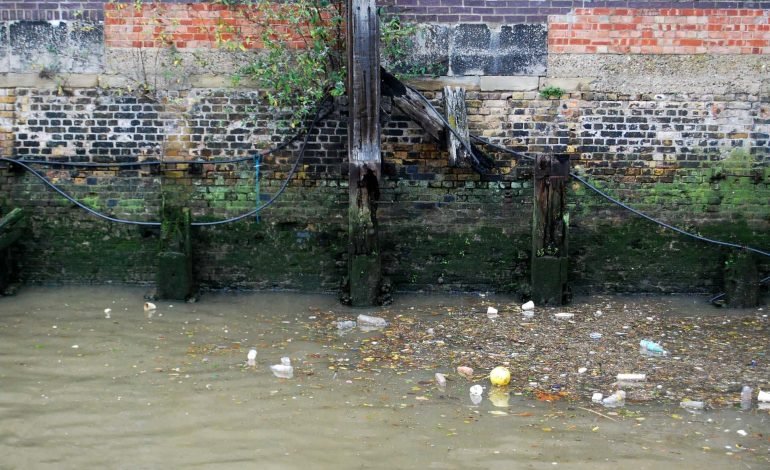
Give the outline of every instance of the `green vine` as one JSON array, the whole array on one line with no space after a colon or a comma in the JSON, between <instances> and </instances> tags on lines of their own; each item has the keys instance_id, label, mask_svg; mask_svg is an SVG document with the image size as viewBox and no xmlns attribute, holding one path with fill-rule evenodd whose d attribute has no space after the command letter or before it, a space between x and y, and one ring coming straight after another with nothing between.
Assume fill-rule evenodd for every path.
<instances>
[{"instance_id":1,"label":"green vine","mask_svg":"<svg viewBox=\"0 0 770 470\"><path fill-rule=\"evenodd\" d=\"M559 98L565 94L565 90L559 87L553 86L549 86L540 90L539 94L542 98L546 99Z\"/></svg>"},{"instance_id":2,"label":"green vine","mask_svg":"<svg viewBox=\"0 0 770 470\"><path fill-rule=\"evenodd\" d=\"M254 8L238 10L251 20L257 27L262 50L233 76L235 84L244 78L254 81L264 92L271 107L290 114L288 125L295 127L312 113L315 107L325 95L338 96L345 94L344 35L343 27L344 0L295 0L281 5L269 0L256 0L248 3Z\"/></svg>"}]
</instances>

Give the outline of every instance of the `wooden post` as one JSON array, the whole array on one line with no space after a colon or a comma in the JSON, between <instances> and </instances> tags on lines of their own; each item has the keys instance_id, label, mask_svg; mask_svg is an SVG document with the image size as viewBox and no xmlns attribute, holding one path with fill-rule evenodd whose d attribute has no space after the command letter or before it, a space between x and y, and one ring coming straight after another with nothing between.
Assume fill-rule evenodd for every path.
<instances>
[{"instance_id":1,"label":"wooden post","mask_svg":"<svg viewBox=\"0 0 770 470\"><path fill-rule=\"evenodd\" d=\"M14 260L12 256L12 246L22 235L24 227L24 214L22 209L16 208L0 219L0 295L5 295L13 290L9 286L14 280Z\"/></svg>"},{"instance_id":2,"label":"wooden post","mask_svg":"<svg viewBox=\"0 0 770 470\"><path fill-rule=\"evenodd\" d=\"M447 123L462 137L462 141L454 133L448 130L447 133L448 138L447 143L449 154L449 161L452 166L466 166L469 156L466 149L470 147L470 142L465 99L465 89L460 87L444 86L444 97Z\"/></svg>"},{"instance_id":3,"label":"wooden post","mask_svg":"<svg viewBox=\"0 0 770 470\"><path fill-rule=\"evenodd\" d=\"M759 274L756 259L750 252L747 251L731 252L725 263L724 275L725 303L728 307L735 308L752 308L759 305L760 297L760 286L758 282Z\"/></svg>"},{"instance_id":4,"label":"wooden post","mask_svg":"<svg viewBox=\"0 0 770 470\"><path fill-rule=\"evenodd\" d=\"M156 297L160 299L179 300L186 300L194 296L194 286L192 266L191 217L190 209L182 206L177 196L172 190L163 194L162 218L156 282Z\"/></svg>"},{"instance_id":5,"label":"wooden post","mask_svg":"<svg viewBox=\"0 0 770 470\"><path fill-rule=\"evenodd\" d=\"M351 306L371 306L377 304L382 280L376 214L380 191L381 160L380 149L380 89L379 34L376 0L348 0L347 48L348 52L348 100L349 114L348 137L349 175L349 260L348 272Z\"/></svg>"},{"instance_id":6,"label":"wooden post","mask_svg":"<svg viewBox=\"0 0 770 470\"><path fill-rule=\"evenodd\" d=\"M562 305L569 301L569 291L567 283L568 251L568 233L569 215L567 209L566 190L569 179L569 154L541 155L536 158L534 177L534 187L535 197L533 213L532 272L532 299L538 305Z\"/></svg>"}]
</instances>

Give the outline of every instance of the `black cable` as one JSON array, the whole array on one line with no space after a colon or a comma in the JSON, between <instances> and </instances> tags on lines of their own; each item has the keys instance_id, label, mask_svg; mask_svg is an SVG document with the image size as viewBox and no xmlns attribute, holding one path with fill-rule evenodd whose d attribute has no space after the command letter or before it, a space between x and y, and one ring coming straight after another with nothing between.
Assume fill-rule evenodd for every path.
<instances>
[{"instance_id":1,"label":"black cable","mask_svg":"<svg viewBox=\"0 0 770 470\"><path fill-rule=\"evenodd\" d=\"M269 206L284 192L295 173L304 155L310 134L321 119L328 115L328 111L322 114L325 104L329 101L326 97L319 106L312 122L306 129L304 138L297 158L289 173L279 189L266 203L247 213L227 219L210 222L192 222L191 226L213 226L238 221L255 214ZM21 166L63 197L80 208L97 217L112 222L132 225L151 226L160 226L161 222L150 222L122 219L109 216L93 209L83 204L49 181L44 176L27 164L35 162L0 157L0 160ZM268 155L288 146L303 133L299 132L290 139L261 155ZM139 166L147 163L113 164L105 164L105 166ZM235 159L241 161L252 160L253 156ZM62 164L71 162L47 162L45 163ZM182 163L192 163L190 162L178 162Z\"/></svg>"}]
</instances>

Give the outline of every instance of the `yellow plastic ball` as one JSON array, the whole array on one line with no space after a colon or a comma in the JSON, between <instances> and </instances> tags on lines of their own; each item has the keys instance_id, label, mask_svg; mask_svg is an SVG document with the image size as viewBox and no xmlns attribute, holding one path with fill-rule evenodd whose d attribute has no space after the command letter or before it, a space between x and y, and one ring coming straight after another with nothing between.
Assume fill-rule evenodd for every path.
<instances>
[{"instance_id":1,"label":"yellow plastic ball","mask_svg":"<svg viewBox=\"0 0 770 470\"><path fill-rule=\"evenodd\" d=\"M493 385L498 386L504 386L510 383L511 376L510 372L507 368L502 366L498 366L493 369L490 374L490 380Z\"/></svg>"}]
</instances>

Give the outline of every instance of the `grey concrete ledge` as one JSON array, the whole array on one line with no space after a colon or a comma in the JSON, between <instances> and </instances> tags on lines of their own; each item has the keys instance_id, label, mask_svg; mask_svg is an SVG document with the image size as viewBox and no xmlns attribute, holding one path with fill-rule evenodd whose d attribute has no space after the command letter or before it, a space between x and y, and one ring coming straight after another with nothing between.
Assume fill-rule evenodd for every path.
<instances>
[{"instance_id":1,"label":"grey concrete ledge","mask_svg":"<svg viewBox=\"0 0 770 470\"><path fill-rule=\"evenodd\" d=\"M560 80L586 80L584 91L609 92L629 94L681 93L686 94L725 94L738 93L761 94L770 75L770 55L632 55L595 54L550 54L548 58L548 70L546 83L556 83Z\"/></svg>"}]
</instances>

